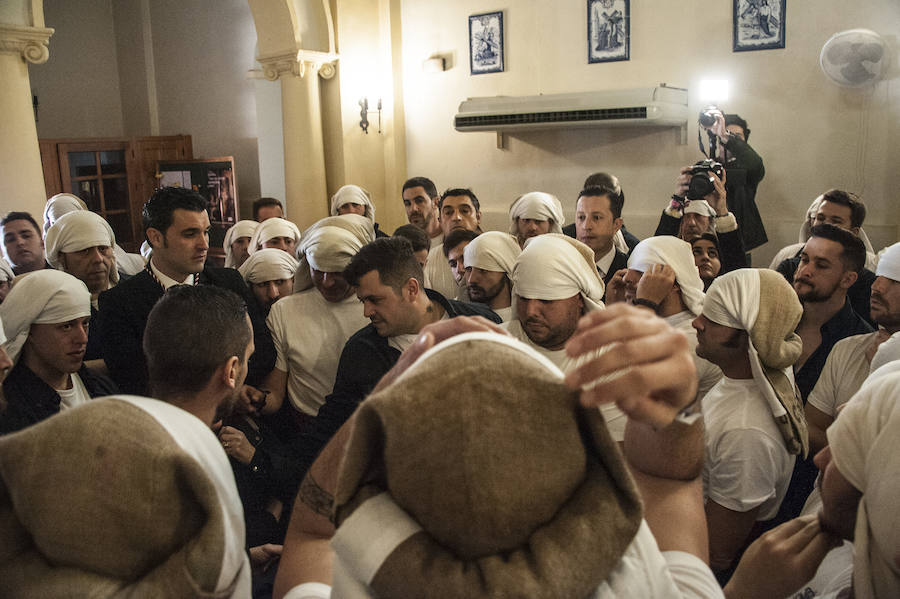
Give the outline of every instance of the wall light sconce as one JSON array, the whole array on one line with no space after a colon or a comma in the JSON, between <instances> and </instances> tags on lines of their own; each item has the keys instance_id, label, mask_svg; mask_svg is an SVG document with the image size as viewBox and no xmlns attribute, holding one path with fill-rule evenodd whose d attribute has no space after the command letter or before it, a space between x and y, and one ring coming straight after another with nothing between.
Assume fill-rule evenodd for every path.
<instances>
[{"instance_id":1,"label":"wall light sconce","mask_svg":"<svg viewBox=\"0 0 900 599\"><path fill-rule=\"evenodd\" d=\"M382 133L382 128L381 124L382 120L382 101L380 97L377 101L377 110L369 110L369 103L367 97L363 97L359 101L361 119L359 124L364 133L368 134L369 123L368 114L377 112L378 116L378 134Z\"/></svg>"}]
</instances>

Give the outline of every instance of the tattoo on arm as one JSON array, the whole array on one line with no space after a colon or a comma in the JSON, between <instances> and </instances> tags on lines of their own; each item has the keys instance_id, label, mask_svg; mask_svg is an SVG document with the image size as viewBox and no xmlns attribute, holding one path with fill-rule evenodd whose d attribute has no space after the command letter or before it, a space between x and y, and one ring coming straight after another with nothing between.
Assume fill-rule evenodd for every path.
<instances>
[{"instance_id":1,"label":"tattoo on arm","mask_svg":"<svg viewBox=\"0 0 900 599\"><path fill-rule=\"evenodd\" d=\"M327 518L334 524L333 511L333 506L334 500L333 496L324 489L317 483L312 474L308 472L301 483L299 491L299 497L301 501L316 513Z\"/></svg>"}]
</instances>

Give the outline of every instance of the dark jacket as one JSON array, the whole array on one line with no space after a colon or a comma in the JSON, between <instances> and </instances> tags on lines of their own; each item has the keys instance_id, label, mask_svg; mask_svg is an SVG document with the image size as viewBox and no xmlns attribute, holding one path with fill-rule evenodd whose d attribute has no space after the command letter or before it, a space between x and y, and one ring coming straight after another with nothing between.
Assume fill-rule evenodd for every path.
<instances>
[{"instance_id":1,"label":"dark jacket","mask_svg":"<svg viewBox=\"0 0 900 599\"><path fill-rule=\"evenodd\" d=\"M7 404L6 410L0 416L0 434L6 434L20 430L49 418L60 411L61 399L58 393L20 361L12 370L3 383L3 391ZM91 398L115 394L119 392L111 379L82 366L78 374Z\"/></svg>"},{"instance_id":2,"label":"dark jacket","mask_svg":"<svg viewBox=\"0 0 900 599\"><path fill-rule=\"evenodd\" d=\"M629 249L629 254L640 241L638 238L629 232L624 224L623 224L620 230L622 232L625 242ZM569 237L577 239L576 227L574 223L570 223L562 228L562 232Z\"/></svg>"},{"instance_id":3,"label":"dark jacket","mask_svg":"<svg viewBox=\"0 0 900 599\"><path fill-rule=\"evenodd\" d=\"M138 395L148 395L148 379L146 362L142 349L143 334L150 311L164 293L162 286L145 271L141 272L101 294L99 298L99 326L103 356L111 377L123 392ZM259 385L272 369L275 361L275 349L263 313L238 272L230 268L205 267L200 274L199 284L209 284L235 292L245 301L253 328L255 351L249 361L247 384Z\"/></svg>"},{"instance_id":4,"label":"dark jacket","mask_svg":"<svg viewBox=\"0 0 900 599\"><path fill-rule=\"evenodd\" d=\"M758 185L766 175L762 158L743 140L732 135L725 147L730 157L725 165L726 173L727 208L736 218L745 250L749 252L769 241L755 199Z\"/></svg>"},{"instance_id":5,"label":"dark jacket","mask_svg":"<svg viewBox=\"0 0 900 599\"><path fill-rule=\"evenodd\" d=\"M718 276L737 269L748 267L745 249L740 231L740 225L736 230L717 233L719 256L721 267ZM655 233L656 236L663 235L677 236L679 232L681 219L670 215L663 211Z\"/></svg>"}]
</instances>

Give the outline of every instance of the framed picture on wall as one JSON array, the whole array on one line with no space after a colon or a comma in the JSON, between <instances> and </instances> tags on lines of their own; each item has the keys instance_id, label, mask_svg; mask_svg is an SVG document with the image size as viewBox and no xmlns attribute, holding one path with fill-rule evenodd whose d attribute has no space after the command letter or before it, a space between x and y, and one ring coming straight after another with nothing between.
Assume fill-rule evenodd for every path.
<instances>
[{"instance_id":1,"label":"framed picture on wall","mask_svg":"<svg viewBox=\"0 0 900 599\"><path fill-rule=\"evenodd\" d=\"M588 62L594 63L630 60L630 0L587 0L587 28Z\"/></svg>"},{"instance_id":2,"label":"framed picture on wall","mask_svg":"<svg viewBox=\"0 0 900 599\"><path fill-rule=\"evenodd\" d=\"M733 0L733 52L757 50L785 48L785 20L786 0Z\"/></svg>"},{"instance_id":3,"label":"framed picture on wall","mask_svg":"<svg viewBox=\"0 0 900 599\"><path fill-rule=\"evenodd\" d=\"M474 75L478 74L504 72L503 11L498 11L469 16L469 39L470 73Z\"/></svg>"}]
</instances>

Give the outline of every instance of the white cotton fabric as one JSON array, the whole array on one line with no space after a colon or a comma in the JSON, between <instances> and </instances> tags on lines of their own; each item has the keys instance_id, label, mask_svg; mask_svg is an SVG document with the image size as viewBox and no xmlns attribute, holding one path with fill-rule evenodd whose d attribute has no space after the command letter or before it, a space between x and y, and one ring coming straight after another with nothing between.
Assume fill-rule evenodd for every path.
<instances>
[{"instance_id":1,"label":"white cotton fabric","mask_svg":"<svg viewBox=\"0 0 900 599\"><path fill-rule=\"evenodd\" d=\"M716 212L706 200L687 200L683 212L685 214L696 213L713 219L716 215Z\"/></svg>"},{"instance_id":2,"label":"white cotton fabric","mask_svg":"<svg viewBox=\"0 0 900 599\"><path fill-rule=\"evenodd\" d=\"M313 283L310 272L310 267L321 272L343 272L353 258L364 245L375 240L374 223L366 217L354 213L328 217L317 222L305 231L297 251L300 260L294 285L294 292L306 290L312 287Z\"/></svg>"},{"instance_id":3,"label":"white cotton fabric","mask_svg":"<svg viewBox=\"0 0 900 599\"><path fill-rule=\"evenodd\" d=\"M882 276L895 281L900 281L900 241L885 249L880 258L876 268L876 276Z\"/></svg>"},{"instance_id":4,"label":"white cotton fabric","mask_svg":"<svg viewBox=\"0 0 900 599\"><path fill-rule=\"evenodd\" d=\"M43 269L28 274L20 279L12 288L0 307L0 319L3 323L7 339L4 348L11 361L16 364L32 324L56 324L91 315L91 298L90 293L82 281L64 272L48 269Z\"/></svg>"},{"instance_id":5,"label":"white cotton fabric","mask_svg":"<svg viewBox=\"0 0 900 599\"><path fill-rule=\"evenodd\" d=\"M46 257L51 266L59 270L63 270L63 266L60 253L71 253L98 246L115 247L115 235L107 221L97 214L89 211L77 211L65 214L56 220L46 232L44 241ZM109 272L109 280L111 285L115 285L119 279L116 260L114 255Z\"/></svg>"},{"instance_id":6,"label":"white cotton fabric","mask_svg":"<svg viewBox=\"0 0 900 599\"><path fill-rule=\"evenodd\" d=\"M331 199L331 216L339 215L338 209L349 203L359 204L365 206L365 212L364 216L374 223L375 215L375 207L368 192L364 189L355 185L345 185L337 190L337 191Z\"/></svg>"},{"instance_id":7,"label":"white cotton fabric","mask_svg":"<svg viewBox=\"0 0 900 599\"><path fill-rule=\"evenodd\" d=\"M71 212L88 210L86 203L79 197L70 193L61 193L55 195L48 199L45 205L43 213L43 232L45 235L54 222L64 215Z\"/></svg>"},{"instance_id":8,"label":"white cotton fabric","mask_svg":"<svg viewBox=\"0 0 900 599\"><path fill-rule=\"evenodd\" d=\"M513 283L517 295L529 299L552 300L566 299L580 293L585 303L585 310L589 311L603 308L604 284L593 262L593 251L580 242L560 234L547 234L534 237L527 240L524 248L516 261L513 272ZM587 252L579 250L580 245Z\"/></svg>"},{"instance_id":9,"label":"white cotton fabric","mask_svg":"<svg viewBox=\"0 0 900 599\"><path fill-rule=\"evenodd\" d=\"M896 510L896 501L900 491L900 453L896 450L900 435L900 402L895 401L900 394L900 363L895 362L886 373L862 387L826 432L831 449L832 458L840 473L863 494L859 504L855 531L854 592L857 599L869 599L900 596L900 569L895 558L900 554L900 510Z\"/></svg>"},{"instance_id":10,"label":"white cotton fabric","mask_svg":"<svg viewBox=\"0 0 900 599\"><path fill-rule=\"evenodd\" d=\"M350 337L369 323L355 295L336 303L329 302L314 288L281 299L272 306L266 323L271 333L276 350L275 368L288 374L287 395L293 407L300 412L314 416L333 388L341 353L345 344Z\"/></svg>"},{"instance_id":11,"label":"white cotton fabric","mask_svg":"<svg viewBox=\"0 0 900 599\"><path fill-rule=\"evenodd\" d=\"M634 249L628 261L628 268L644 273L654 265L668 265L674 270L684 303L694 315L699 316L703 310L705 296L703 291L704 286L694 261L691 245L687 242L673 236L666 235L647 238L639 243Z\"/></svg>"},{"instance_id":12,"label":"white cotton fabric","mask_svg":"<svg viewBox=\"0 0 900 599\"><path fill-rule=\"evenodd\" d=\"M900 360L900 332L894 334L879 346L871 362L869 370L870 374L873 374L882 367L894 361Z\"/></svg>"},{"instance_id":13,"label":"white cotton fabric","mask_svg":"<svg viewBox=\"0 0 900 599\"><path fill-rule=\"evenodd\" d=\"M796 457L787 451L782 435L772 417L766 400L753 379L738 380L724 377L705 397L701 405L706 433L703 479L705 497L732 511L743 512L760 507L756 520L766 520L775 516L788 488Z\"/></svg>"},{"instance_id":14,"label":"white cotton fabric","mask_svg":"<svg viewBox=\"0 0 900 599\"><path fill-rule=\"evenodd\" d=\"M60 410L72 408L88 402L91 398L86 388L77 373L72 373L68 376L71 383L71 389L54 389L60 398Z\"/></svg>"},{"instance_id":15,"label":"white cotton fabric","mask_svg":"<svg viewBox=\"0 0 900 599\"><path fill-rule=\"evenodd\" d=\"M238 270L246 283L263 283L275 280L290 280L294 278L299 262L286 252L276 248L264 248L251 255Z\"/></svg>"},{"instance_id":16,"label":"white cotton fabric","mask_svg":"<svg viewBox=\"0 0 900 599\"><path fill-rule=\"evenodd\" d=\"M511 279L516 261L522 250L514 236L498 231L490 231L481 234L470 242L464 250L464 263L466 267L478 268L493 272L505 272Z\"/></svg>"},{"instance_id":17,"label":"white cotton fabric","mask_svg":"<svg viewBox=\"0 0 900 599\"><path fill-rule=\"evenodd\" d=\"M12 270L7 261L0 255L0 282L9 281L11 282L14 279L15 275Z\"/></svg>"},{"instance_id":18,"label":"white cotton fabric","mask_svg":"<svg viewBox=\"0 0 900 599\"><path fill-rule=\"evenodd\" d=\"M221 569L215 590L224 591L237 579L233 597L250 597L251 577L249 560L244 548L245 542L245 527L242 504L237 489L229 460L216 436L207 425L187 411L165 402L138 396L120 395L112 398L125 401L143 410L155 419L171 436L174 441L200 464L217 492L224 522L224 543Z\"/></svg>"},{"instance_id":19,"label":"white cotton fabric","mask_svg":"<svg viewBox=\"0 0 900 599\"><path fill-rule=\"evenodd\" d=\"M550 221L550 233L562 233L562 226L566 223L561 203L555 196L545 192L533 191L525 194L512 203L509 211L510 223L510 234L517 235L518 231L517 224L517 219L521 218L542 221Z\"/></svg>"},{"instance_id":20,"label":"white cotton fabric","mask_svg":"<svg viewBox=\"0 0 900 599\"><path fill-rule=\"evenodd\" d=\"M870 373L870 364L866 357L866 351L878 332L849 336L837 342L828 355L820 375L808 397L807 403L828 416L835 417L839 407L849 401L859 389Z\"/></svg>"},{"instance_id":21,"label":"white cotton fabric","mask_svg":"<svg viewBox=\"0 0 900 599\"><path fill-rule=\"evenodd\" d=\"M248 251L251 255L262 248L264 243L276 237L292 237L296 243L300 243L301 234L298 228L294 223L278 217L274 217L265 220L258 225L251 239Z\"/></svg>"},{"instance_id":22,"label":"white cotton fabric","mask_svg":"<svg viewBox=\"0 0 900 599\"><path fill-rule=\"evenodd\" d=\"M226 231L223 243L223 247L225 254L225 266L231 268L235 268L235 261L232 252L232 244L241 237L252 237L259 225L258 221L248 220L240 220L232 226Z\"/></svg>"}]
</instances>

